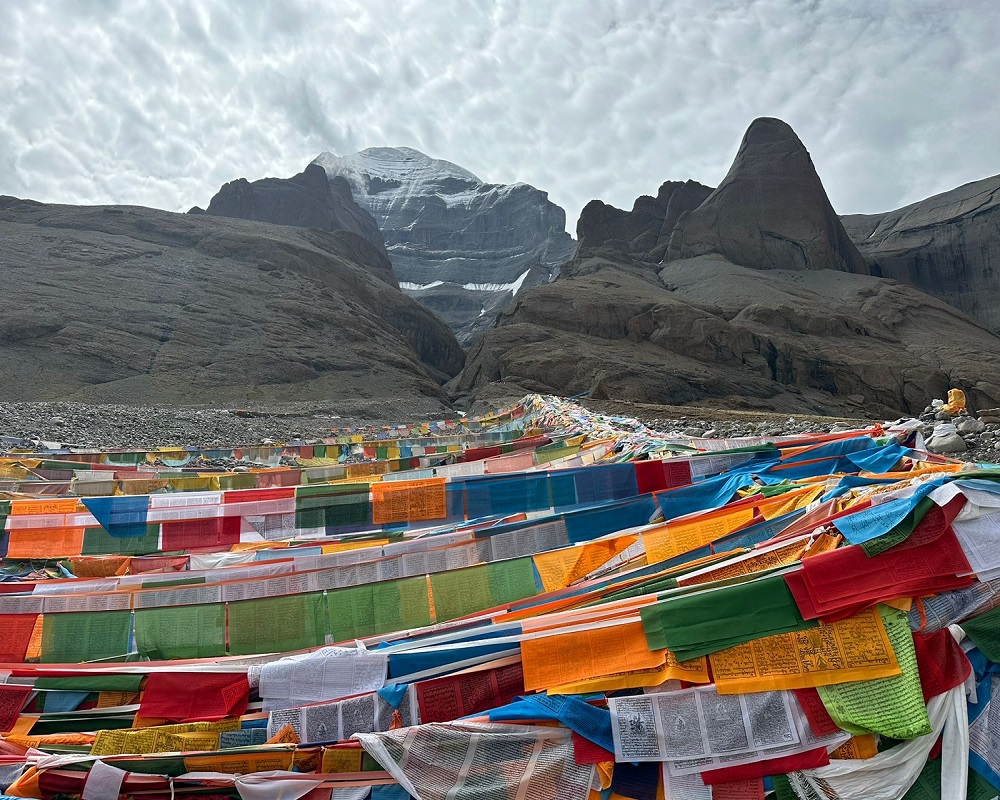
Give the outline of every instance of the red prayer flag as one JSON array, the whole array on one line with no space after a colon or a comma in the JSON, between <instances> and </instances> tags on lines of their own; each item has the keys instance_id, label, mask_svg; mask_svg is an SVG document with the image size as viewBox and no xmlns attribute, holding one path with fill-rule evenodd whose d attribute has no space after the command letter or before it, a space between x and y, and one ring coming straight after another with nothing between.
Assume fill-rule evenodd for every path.
<instances>
[{"instance_id":1,"label":"red prayer flag","mask_svg":"<svg viewBox=\"0 0 1000 800\"><path fill-rule=\"evenodd\" d=\"M214 721L242 715L246 711L249 694L249 684L245 674L222 673L156 673L149 674L140 703L138 717L163 719L175 722L202 721Z\"/></svg>"},{"instance_id":2,"label":"red prayer flag","mask_svg":"<svg viewBox=\"0 0 1000 800\"><path fill-rule=\"evenodd\" d=\"M815 687L793 690L814 734L818 737L824 737L841 731L827 711Z\"/></svg>"},{"instance_id":3,"label":"red prayer flag","mask_svg":"<svg viewBox=\"0 0 1000 800\"><path fill-rule=\"evenodd\" d=\"M612 761L616 760L613 752L609 752L595 743L573 732L572 737L575 763L579 765L591 764Z\"/></svg>"},{"instance_id":4,"label":"red prayer flag","mask_svg":"<svg viewBox=\"0 0 1000 800\"><path fill-rule=\"evenodd\" d=\"M882 601L902 597L923 595L942 590L941 585L966 584L973 579L958 577L972 572L970 565L948 521L944 510L933 505L906 541L880 554L868 557L861 546L853 545L817 555L804 560L800 571L785 578L804 618L828 617L859 605L869 606Z\"/></svg>"},{"instance_id":5,"label":"red prayer flag","mask_svg":"<svg viewBox=\"0 0 1000 800\"><path fill-rule=\"evenodd\" d=\"M762 778L749 780L742 780L712 784L712 800L764 800L764 790ZM727 770L718 770L722 772Z\"/></svg>"},{"instance_id":6,"label":"red prayer flag","mask_svg":"<svg viewBox=\"0 0 1000 800\"><path fill-rule=\"evenodd\" d=\"M964 683L971 673L971 665L961 646L945 627L931 634L914 633L913 638L919 674L925 703L934 697Z\"/></svg>"},{"instance_id":7,"label":"red prayer flag","mask_svg":"<svg viewBox=\"0 0 1000 800\"><path fill-rule=\"evenodd\" d=\"M23 663L34 627L39 614L4 614L2 618L2 635L0 635L0 663Z\"/></svg>"},{"instance_id":8,"label":"red prayer flag","mask_svg":"<svg viewBox=\"0 0 1000 800\"><path fill-rule=\"evenodd\" d=\"M768 775L784 774L788 772L821 767L830 763L829 755L823 746L803 753L758 761L748 764L702 772L701 776L705 784L712 785L759 780ZM727 795L734 798L743 797L756 797L756 795ZM713 787L713 800L718 797Z\"/></svg>"},{"instance_id":9,"label":"red prayer flag","mask_svg":"<svg viewBox=\"0 0 1000 800\"><path fill-rule=\"evenodd\" d=\"M0 734L10 732L16 723L27 698L33 689L29 686L13 685L0 685Z\"/></svg>"}]
</instances>

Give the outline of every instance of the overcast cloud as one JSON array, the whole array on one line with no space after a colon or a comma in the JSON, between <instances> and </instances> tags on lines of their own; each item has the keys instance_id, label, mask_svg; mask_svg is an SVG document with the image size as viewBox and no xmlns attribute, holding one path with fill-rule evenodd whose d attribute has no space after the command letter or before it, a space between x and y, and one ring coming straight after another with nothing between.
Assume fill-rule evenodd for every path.
<instances>
[{"instance_id":1,"label":"overcast cloud","mask_svg":"<svg viewBox=\"0 0 1000 800\"><path fill-rule=\"evenodd\" d=\"M845 213L887 210L1000 171L1000 3L989 0L942 1L732 0L307 0L282 2L262 0L65 0L58 2L0 2L0 192L49 202L137 204L175 210L206 204L221 184L238 177L290 176L325 149L341 155L370 146L410 146L457 163L490 182L522 181L535 185L566 209L571 231L582 205L595 196L624 208L668 179L694 179L714 185L725 175L746 125L757 116L777 116L789 122L809 148L837 211Z\"/></svg>"}]
</instances>

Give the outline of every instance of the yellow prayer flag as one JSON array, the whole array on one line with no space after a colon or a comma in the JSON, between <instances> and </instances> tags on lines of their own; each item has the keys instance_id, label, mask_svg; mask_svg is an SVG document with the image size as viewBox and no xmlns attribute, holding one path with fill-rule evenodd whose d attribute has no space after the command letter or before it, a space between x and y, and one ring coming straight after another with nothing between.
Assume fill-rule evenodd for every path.
<instances>
[{"instance_id":1,"label":"yellow prayer flag","mask_svg":"<svg viewBox=\"0 0 1000 800\"><path fill-rule=\"evenodd\" d=\"M533 556L534 563L546 591L552 591L568 586L601 566L639 540L637 533L599 541L589 542L576 546L540 553Z\"/></svg>"},{"instance_id":2,"label":"yellow prayer flag","mask_svg":"<svg viewBox=\"0 0 1000 800\"><path fill-rule=\"evenodd\" d=\"M901 674L901 670L879 614L876 609L867 609L852 617L801 631L760 638L710 655L710 661L718 692L722 695L815 687L889 677Z\"/></svg>"},{"instance_id":3,"label":"yellow prayer flag","mask_svg":"<svg viewBox=\"0 0 1000 800\"><path fill-rule=\"evenodd\" d=\"M709 514L697 519L668 523L641 534L646 552L647 563L651 564L667 560L699 548L727 535L747 525L753 520L755 512L753 507L731 509L726 513Z\"/></svg>"}]
</instances>

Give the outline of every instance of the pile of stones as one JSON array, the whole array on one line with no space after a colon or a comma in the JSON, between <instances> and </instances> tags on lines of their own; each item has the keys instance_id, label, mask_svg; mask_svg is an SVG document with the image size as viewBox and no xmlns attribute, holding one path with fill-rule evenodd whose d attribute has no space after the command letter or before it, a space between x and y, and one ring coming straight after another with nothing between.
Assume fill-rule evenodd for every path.
<instances>
[{"instance_id":1,"label":"pile of stones","mask_svg":"<svg viewBox=\"0 0 1000 800\"><path fill-rule=\"evenodd\" d=\"M1000 448L1000 409L987 409L980 411L978 417L965 410L952 414L944 410L944 401L934 400L920 416L918 429L924 437L926 449L930 452L955 456L971 461L992 461L997 459Z\"/></svg>"}]
</instances>

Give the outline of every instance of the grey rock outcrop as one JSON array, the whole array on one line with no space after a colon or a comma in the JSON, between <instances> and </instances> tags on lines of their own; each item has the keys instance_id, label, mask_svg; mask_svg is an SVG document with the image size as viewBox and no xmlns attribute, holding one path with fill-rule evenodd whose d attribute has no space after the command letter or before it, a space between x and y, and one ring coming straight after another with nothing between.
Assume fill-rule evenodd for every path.
<instances>
[{"instance_id":1,"label":"grey rock outcrop","mask_svg":"<svg viewBox=\"0 0 1000 800\"><path fill-rule=\"evenodd\" d=\"M762 117L754 121L745 134L731 169L715 191L697 209L678 221L671 236L666 261L717 253L733 262L756 269L835 270L868 275L867 264L847 234L829 201L808 152L790 126L779 120Z\"/></svg>"},{"instance_id":2,"label":"grey rock outcrop","mask_svg":"<svg viewBox=\"0 0 1000 800\"><path fill-rule=\"evenodd\" d=\"M202 213L268 223L333 231L343 230L356 234L365 240L386 259L385 245L377 224L370 214L353 200L349 184L344 179L328 180L325 170L311 163L304 171L288 179L266 178L252 182L242 178L229 182L222 187Z\"/></svg>"},{"instance_id":3,"label":"grey rock outcrop","mask_svg":"<svg viewBox=\"0 0 1000 800\"><path fill-rule=\"evenodd\" d=\"M986 179L974 182L885 214L846 216L842 218L845 227L870 265L871 273L903 282L946 301L994 332L1000 332L1000 303L996 300L1000 287L1000 174Z\"/></svg>"},{"instance_id":4,"label":"grey rock outcrop","mask_svg":"<svg viewBox=\"0 0 1000 800\"><path fill-rule=\"evenodd\" d=\"M576 260L598 254L625 255L636 260L657 264L661 262L667 250L671 234L681 216L698 208L713 192L711 188L691 180L684 182L667 181L661 185L655 198L645 195L636 199L630 213L594 199L584 207L577 225L578 244L574 256Z\"/></svg>"},{"instance_id":5,"label":"grey rock outcrop","mask_svg":"<svg viewBox=\"0 0 1000 800\"><path fill-rule=\"evenodd\" d=\"M548 282L573 252L574 242L565 229L565 213L541 191L523 183L504 185L484 183L474 174L450 162L433 159L411 148L372 148L341 157L323 152L313 163L323 168L331 180L347 179L355 200L372 214L382 232L390 258L403 290L438 312L455 331L461 341L468 343L492 323L499 310L519 291Z\"/></svg>"},{"instance_id":6,"label":"grey rock outcrop","mask_svg":"<svg viewBox=\"0 0 1000 800\"><path fill-rule=\"evenodd\" d=\"M88 207L49 205L0 196L0 280L4 287L4 313L0 319L0 399L160 404L344 398L421 397L440 405L445 399L441 384L462 367L464 354L450 330L439 319L399 290L389 264L369 241L352 232L284 226L206 215L185 215L134 207Z\"/></svg>"}]
</instances>

